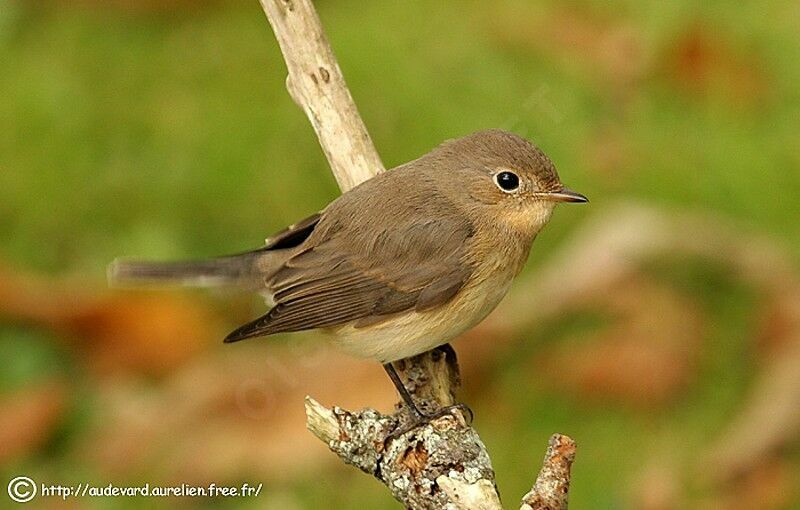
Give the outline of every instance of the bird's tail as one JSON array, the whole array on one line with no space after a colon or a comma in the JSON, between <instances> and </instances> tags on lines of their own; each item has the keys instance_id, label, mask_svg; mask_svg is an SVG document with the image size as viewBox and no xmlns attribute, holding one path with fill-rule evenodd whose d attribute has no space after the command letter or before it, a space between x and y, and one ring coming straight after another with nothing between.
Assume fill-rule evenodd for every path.
<instances>
[{"instance_id":1,"label":"bird's tail","mask_svg":"<svg viewBox=\"0 0 800 510\"><path fill-rule=\"evenodd\" d=\"M153 262L125 259L117 259L108 266L108 278L110 286L121 286L147 284L168 284L201 287L228 286L251 286L258 275L258 262L264 255L264 250L257 250L252 252L206 260L182 262Z\"/></svg>"}]
</instances>

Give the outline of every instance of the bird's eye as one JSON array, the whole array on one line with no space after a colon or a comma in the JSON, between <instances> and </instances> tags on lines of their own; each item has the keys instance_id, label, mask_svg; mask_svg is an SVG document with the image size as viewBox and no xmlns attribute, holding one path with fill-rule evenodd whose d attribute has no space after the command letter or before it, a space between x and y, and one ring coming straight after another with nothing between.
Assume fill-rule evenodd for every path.
<instances>
[{"instance_id":1,"label":"bird's eye","mask_svg":"<svg viewBox=\"0 0 800 510\"><path fill-rule=\"evenodd\" d=\"M515 173L508 171L503 171L498 173L494 176L494 180L497 186L504 192L509 193L516 191L519 187L520 183L519 178Z\"/></svg>"}]
</instances>

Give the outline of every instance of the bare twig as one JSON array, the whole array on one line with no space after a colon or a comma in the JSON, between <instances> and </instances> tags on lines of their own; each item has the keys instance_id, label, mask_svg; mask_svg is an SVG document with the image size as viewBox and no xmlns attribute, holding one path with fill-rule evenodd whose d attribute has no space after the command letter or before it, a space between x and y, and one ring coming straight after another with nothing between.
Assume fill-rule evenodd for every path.
<instances>
[{"instance_id":1,"label":"bare twig","mask_svg":"<svg viewBox=\"0 0 800 510\"><path fill-rule=\"evenodd\" d=\"M353 413L336 407L329 409L306 397L307 427L345 462L375 476L389 488L393 496L408 508L455 508L493 510L501 508L489 455L475 430L468 425L459 410L446 415L396 437L391 434L406 422L407 416L402 407L392 416L370 409ZM310 0L261 0L261 4L275 33L288 67L287 87L291 96L309 118L341 189L345 191L375 175L384 169L351 96L323 30L318 16ZM396 363L396 368L421 408L432 411L454 403L460 376L453 351L446 346ZM553 510L566 509L566 492L562 499L554 500L550 490L566 490L569 485L569 468L558 469L553 452L558 450L552 443L540 479L525 501L557 502ZM549 482L559 476L560 481L554 485Z\"/></svg>"},{"instance_id":2,"label":"bare twig","mask_svg":"<svg viewBox=\"0 0 800 510\"><path fill-rule=\"evenodd\" d=\"M325 35L319 18L310 0L259 0L272 26L288 68L287 89L294 100L305 112L315 131L341 190L345 191L383 171L384 167L356 107L334 55Z\"/></svg>"}]
</instances>

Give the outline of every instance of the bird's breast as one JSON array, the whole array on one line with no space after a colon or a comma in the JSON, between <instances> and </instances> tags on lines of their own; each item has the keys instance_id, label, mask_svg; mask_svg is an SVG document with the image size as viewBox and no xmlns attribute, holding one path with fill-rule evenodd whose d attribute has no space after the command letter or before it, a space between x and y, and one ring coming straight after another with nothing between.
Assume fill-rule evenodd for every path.
<instances>
[{"instance_id":1,"label":"bird's breast","mask_svg":"<svg viewBox=\"0 0 800 510\"><path fill-rule=\"evenodd\" d=\"M333 330L336 345L349 353L356 356L375 359L384 363L409 357L424 352L449 341L474 326L487 316L497 305L508 291L513 275L506 271L484 271L478 270L462 289L449 301L440 307L423 312L409 311L388 316L385 321L362 328L356 328L351 325L346 325Z\"/></svg>"}]
</instances>

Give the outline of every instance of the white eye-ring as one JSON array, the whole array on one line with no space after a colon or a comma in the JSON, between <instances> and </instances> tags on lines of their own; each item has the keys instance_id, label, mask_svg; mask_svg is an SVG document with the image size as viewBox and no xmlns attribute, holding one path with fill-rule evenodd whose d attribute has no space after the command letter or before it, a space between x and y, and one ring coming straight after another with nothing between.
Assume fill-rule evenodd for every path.
<instances>
[{"instance_id":1,"label":"white eye-ring","mask_svg":"<svg viewBox=\"0 0 800 510\"><path fill-rule=\"evenodd\" d=\"M493 180L500 190L506 193L514 193L520 188L520 179L516 173L509 171L501 171L494 175Z\"/></svg>"}]
</instances>

